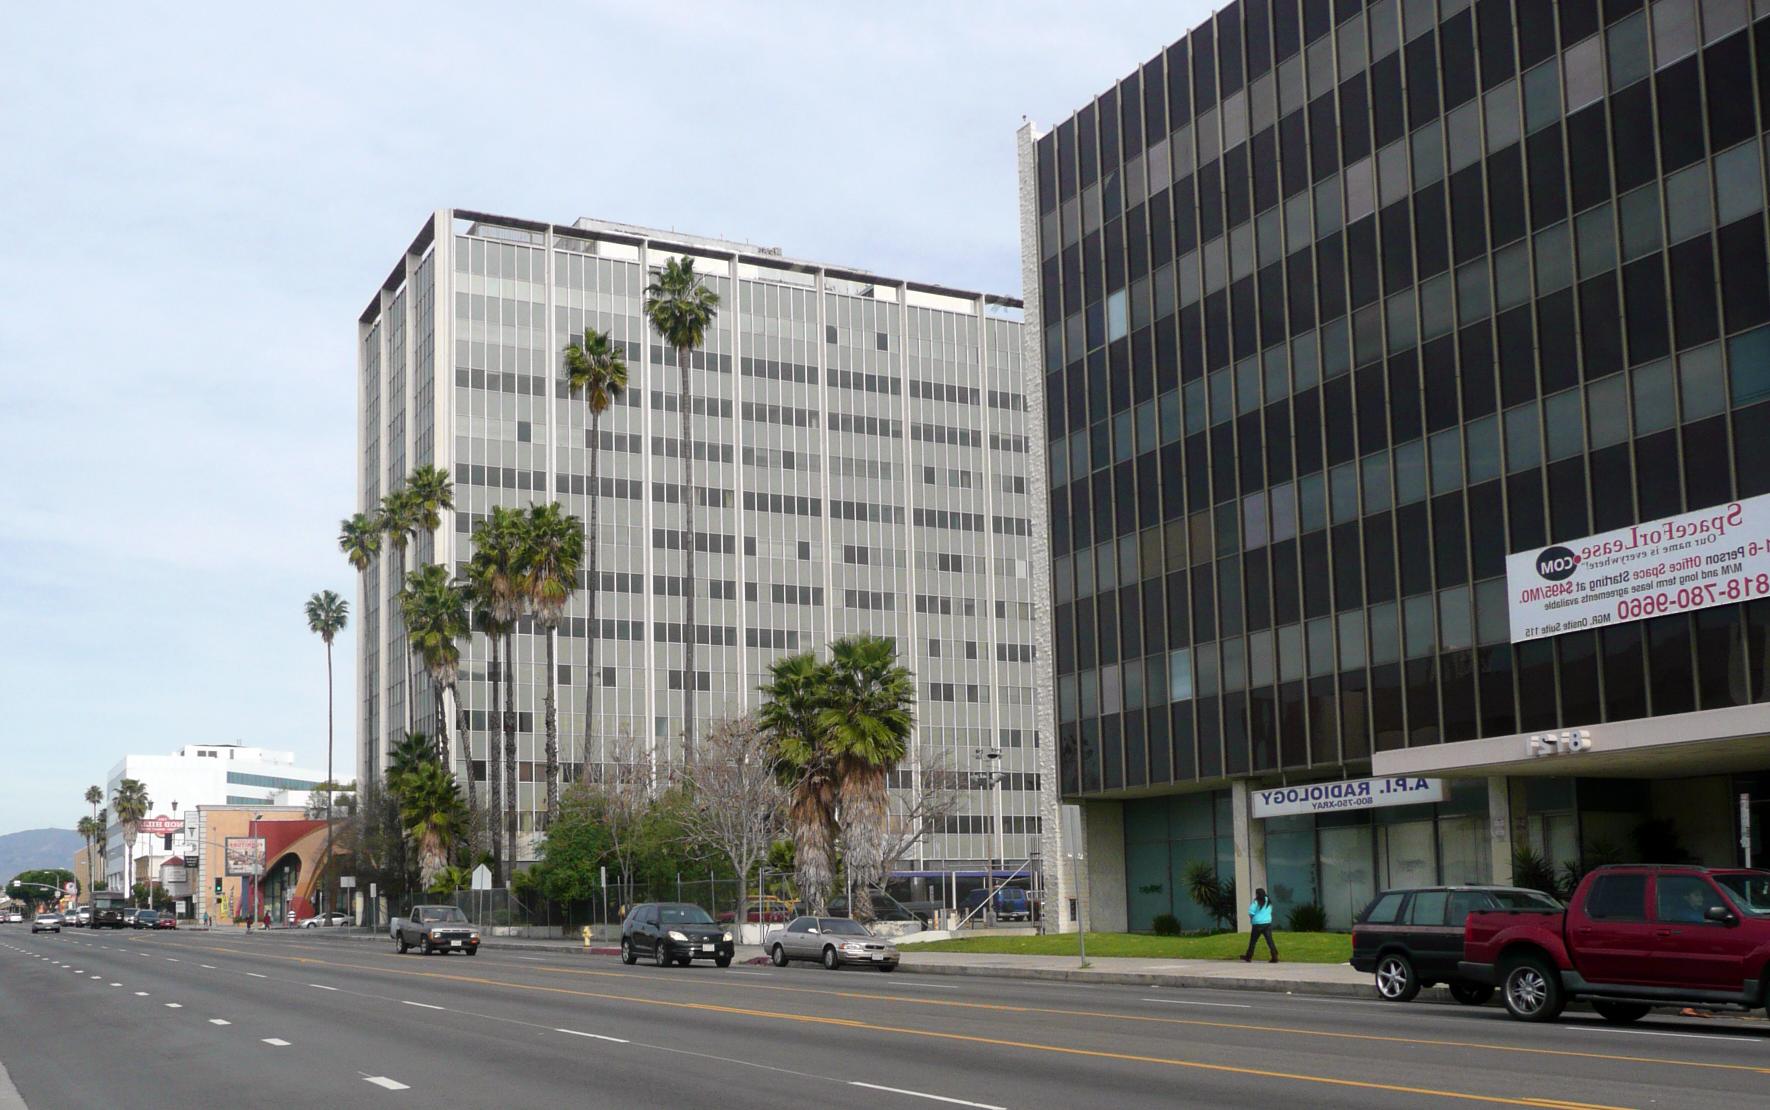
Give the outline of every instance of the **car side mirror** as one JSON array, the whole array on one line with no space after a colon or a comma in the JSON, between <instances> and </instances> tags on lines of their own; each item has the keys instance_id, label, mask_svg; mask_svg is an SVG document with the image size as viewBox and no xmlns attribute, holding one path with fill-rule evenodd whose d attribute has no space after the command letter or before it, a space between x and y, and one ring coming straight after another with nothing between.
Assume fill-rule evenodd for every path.
<instances>
[{"instance_id":1,"label":"car side mirror","mask_svg":"<svg viewBox=\"0 0 1770 1110\"><path fill-rule=\"evenodd\" d=\"M1737 924L1738 918L1731 910L1724 906L1717 905L1708 907L1705 913L1705 920L1726 925Z\"/></svg>"}]
</instances>

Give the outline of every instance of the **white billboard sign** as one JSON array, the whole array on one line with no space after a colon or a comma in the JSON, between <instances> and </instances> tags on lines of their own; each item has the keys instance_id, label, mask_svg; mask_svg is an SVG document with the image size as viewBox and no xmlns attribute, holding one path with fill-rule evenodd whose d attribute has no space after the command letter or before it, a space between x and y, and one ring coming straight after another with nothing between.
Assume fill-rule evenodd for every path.
<instances>
[{"instance_id":1,"label":"white billboard sign","mask_svg":"<svg viewBox=\"0 0 1770 1110\"><path fill-rule=\"evenodd\" d=\"M1763 495L1507 557L1507 577L1511 639L1516 642L1770 596L1770 495Z\"/></svg>"},{"instance_id":2,"label":"white billboard sign","mask_svg":"<svg viewBox=\"0 0 1770 1110\"><path fill-rule=\"evenodd\" d=\"M1445 795L1443 780L1411 776L1338 781L1251 791L1251 817L1262 818L1355 810L1365 810L1393 806L1443 802Z\"/></svg>"}]
</instances>

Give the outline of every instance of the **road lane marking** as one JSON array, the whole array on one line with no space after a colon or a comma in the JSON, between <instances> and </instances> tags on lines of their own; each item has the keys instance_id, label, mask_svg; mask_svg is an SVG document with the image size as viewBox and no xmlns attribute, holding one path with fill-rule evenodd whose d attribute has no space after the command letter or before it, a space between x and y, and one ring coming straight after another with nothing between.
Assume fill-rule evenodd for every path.
<instances>
[{"instance_id":1,"label":"road lane marking","mask_svg":"<svg viewBox=\"0 0 1770 1110\"><path fill-rule=\"evenodd\" d=\"M137 991L133 993L139 997L145 997L149 996L149 992L143 991Z\"/></svg>"},{"instance_id":2,"label":"road lane marking","mask_svg":"<svg viewBox=\"0 0 1770 1110\"><path fill-rule=\"evenodd\" d=\"M318 984L307 984L311 987L318 989L329 991L336 991L340 988Z\"/></svg>"},{"instance_id":3,"label":"road lane marking","mask_svg":"<svg viewBox=\"0 0 1770 1110\"><path fill-rule=\"evenodd\" d=\"M1142 998L1141 1001L1168 1004L1207 1007L1248 1009L1252 1008L1251 1004L1214 1002L1199 1001L1159 998Z\"/></svg>"},{"instance_id":4,"label":"road lane marking","mask_svg":"<svg viewBox=\"0 0 1770 1110\"><path fill-rule=\"evenodd\" d=\"M98 980L102 979L102 976L94 974L96 975L90 975L89 978L94 980Z\"/></svg>"},{"instance_id":5,"label":"road lane marking","mask_svg":"<svg viewBox=\"0 0 1770 1110\"><path fill-rule=\"evenodd\" d=\"M212 970L217 969L214 965L201 964L200 967L204 969L208 969Z\"/></svg>"},{"instance_id":6,"label":"road lane marking","mask_svg":"<svg viewBox=\"0 0 1770 1110\"><path fill-rule=\"evenodd\" d=\"M164 1004L168 1008L182 1008L182 1004L174 1003L170 1002Z\"/></svg>"},{"instance_id":7,"label":"road lane marking","mask_svg":"<svg viewBox=\"0 0 1770 1110\"><path fill-rule=\"evenodd\" d=\"M263 979L269 977L263 974L248 972L247 975Z\"/></svg>"},{"instance_id":8,"label":"road lane marking","mask_svg":"<svg viewBox=\"0 0 1770 1110\"><path fill-rule=\"evenodd\" d=\"M231 1022L225 1019L218 1019L209 1019L209 1024L220 1026L228 1026L232 1024Z\"/></svg>"},{"instance_id":9,"label":"road lane marking","mask_svg":"<svg viewBox=\"0 0 1770 1110\"><path fill-rule=\"evenodd\" d=\"M383 1076L364 1076L365 1081L389 1090L403 1090L410 1088L404 1084Z\"/></svg>"},{"instance_id":10,"label":"road lane marking","mask_svg":"<svg viewBox=\"0 0 1770 1110\"><path fill-rule=\"evenodd\" d=\"M109 986L114 988L122 986L117 982L111 982Z\"/></svg>"},{"instance_id":11,"label":"road lane marking","mask_svg":"<svg viewBox=\"0 0 1770 1110\"><path fill-rule=\"evenodd\" d=\"M178 959L171 957L164 958L169 962L180 962Z\"/></svg>"},{"instance_id":12,"label":"road lane marking","mask_svg":"<svg viewBox=\"0 0 1770 1110\"><path fill-rule=\"evenodd\" d=\"M554 1031L576 1036L623 1044L631 1043L624 1039L564 1028L558 1028Z\"/></svg>"},{"instance_id":13,"label":"road lane marking","mask_svg":"<svg viewBox=\"0 0 1770 1110\"><path fill-rule=\"evenodd\" d=\"M422 1008L433 1010L445 1010L443 1006L429 1004L407 1000L402 1000L402 1004Z\"/></svg>"},{"instance_id":14,"label":"road lane marking","mask_svg":"<svg viewBox=\"0 0 1770 1110\"><path fill-rule=\"evenodd\" d=\"M278 1047L286 1047L290 1045L290 1042L279 1038L262 1038L262 1043Z\"/></svg>"},{"instance_id":15,"label":"road lane marking","mask_svg":"<svg viewBox=\"0 0 1770 1110\"><path fill-rule=\"evenodd\" d=\"M982 1110L1007 1110L1004 1107L929 1093L856 1081L850 1081L849 1085L857 1087L921 1098L946 1103L978 1108Z\"/></svg>"},{"instance_id":16,"label":"road lane marking","mask_svg":"<svg viewBox=\"0 0 1770 1110\"><path fill-rule=\"evenodd\" d=\"M900 1001L925 1006L1112 1020L1157 1025L1218 1029L1280 1035L1630 1063L1770 1075L1770 1066L1651 1057L1617 1053L1312 1029L1219 1020L1105 1012L775 986L763 989L836 996L871 1001ZM871 1025L862 1022L714 1004L506 981L484 977L317 960L308 956L266 956L271 959L300 964L322 963L331 968L474 984L512 990L635 1003L665 1008L703 1010L739 1015L849 1026L940 1039L974 1040L995 1045L995 1040L918 1029ZM1519 1105L1532 1104L1522 1099L1396 1087L1374 1082L1280 1073L1156 1057L1137 1057L1052 1045L1027 1044L1022 1047L1055 1053L1089 1055L1323 1083ZM582 971L575 974L630 978L628 973ZM232 954L248 954L243 950L222 948ZM999 1042L1021 1048L1021 1042Z\"/></svg>"},{"instance_id":17,"label":"road lane marking","mask_svg":"<svg viewBox=\"0 0 1770 1110\"><path fill-rule=\"evenodd\" d=\"M1748 1034L1733 1036L1717 1034L1704 1034L1646 1030L1609 1028L1604 1026L1591 1025L1569 1024L1568 1028L1586 1031L1638 1036L1650 1036L1693 1039L1708 1039L1726 1041L1740 1044Z\"/></svg>"}]
</instances>

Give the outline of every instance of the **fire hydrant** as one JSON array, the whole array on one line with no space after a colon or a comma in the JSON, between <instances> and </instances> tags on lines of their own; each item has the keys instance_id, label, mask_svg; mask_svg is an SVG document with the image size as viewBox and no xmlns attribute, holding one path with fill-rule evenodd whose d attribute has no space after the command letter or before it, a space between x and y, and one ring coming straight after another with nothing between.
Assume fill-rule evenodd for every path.
<instances>
[{"instance_id":1,"label":"fire hydrant","mask_svg":"<svg viewBox=\"0 0 1770 1110\"><path fill-rule=\"evenodd\" d=\"M587 949L591 947L591 928L586 924L582 929L583 946Z\"/></svg>"}]
</instances>

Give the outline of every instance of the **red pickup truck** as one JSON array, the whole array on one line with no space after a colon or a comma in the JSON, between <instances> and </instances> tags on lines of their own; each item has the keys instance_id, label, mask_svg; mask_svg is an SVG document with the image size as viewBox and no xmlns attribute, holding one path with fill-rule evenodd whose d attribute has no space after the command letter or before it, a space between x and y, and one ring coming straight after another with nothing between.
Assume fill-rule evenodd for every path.
<instances>
[{"instance_id":1,"label":"red pickup truck","mask_svg":"<svg viewBox=\"0 0 1770 1110\"><path fill-rule=\"evenodd\" d=\"M1764 1008L1770 965L1770 872L1685 866L1606 866L1586 874L1564 911L1497 910L1472 913L1466 920L1460 978L1499 987L1505 1007L1514 1019L1552 1021L1571 999L1586 999L1608 1022L1627 1023L1641 1019L1657 1004Z\"/></svg>"}]
</instances>

